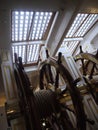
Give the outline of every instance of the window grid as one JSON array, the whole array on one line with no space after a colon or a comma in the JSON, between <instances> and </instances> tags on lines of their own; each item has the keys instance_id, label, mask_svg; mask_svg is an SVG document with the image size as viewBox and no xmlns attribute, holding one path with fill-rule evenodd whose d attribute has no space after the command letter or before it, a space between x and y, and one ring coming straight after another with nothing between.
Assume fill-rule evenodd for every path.
<instances>
[{"instance_id":1,"label":"window grid","mask_svg":"<svg viewBox=\"0 0 98 130\"><path fill-rule=\"evenodd\" d=\"M42 14L43 14L43 12L39 13L39 15L38 15L38 20L37 20L37 23L34 24L35 26L34 26L35 29L34 31L35 31L34 38L35 38L35 40L38 39L38 34L40 34L41 31L40 31L42 26L43 18L44 16ZM37 17L37 12L35 18ZM39 37L40 40L41 38ZM36 31L35 31L36 30Z\"/></svg>"},{"instance_id":2,"label":"window grid","mask_svg":"<svg viewBox=\"0 0 98 130\"><path fill-rule=\"evenodd\" d=\"M53 15L53 13L51 12L29 12L25 11L27 12L21 11L13 11L12 14L12 42L20 41L33 40L42 40L44 33L46 33L46 31L48 27L50 21Z\"/></svg>"},{"instance_id":3,"label":"window grid","mask_svg":"<svg viewBox=\"0 0 98 130\"><path fill-rule=\"evenodd\" d=\"M34 61L34 59L36 51L36 44L34 44L33 51L32 52L32 56L30 60L31 61L29 62Z\"/></svg>"},{"instance_id":4,"label":"window grid","mask_svg":"<svg viewBox=\"0 0 98 130\"><path fill-rule=\"evenodd\" d=\"M26 44L24 45L12 45L12 52L13 62L15 62L14 55L14 53L17 53L18 56L23 58L22 59L23 64L25 64L34 63L38 61L39 52L40 44ZM27 52L26 50L27 47ZM27 63L26 61L27 58Z\"/></svg>"},{"instance_id":5,"label":"window grid","mask_svg":"<svg viewBox=\"0 0 98 130\"><path fill-rule=\"evenodd\" d=\"M93 26L95 22L98 21L98 14L84 14L81 13L77 14L77 15L69 30L64 39L61 45L61 49L62 47L68 50L71 50L69 51L73 54L74 51L77 46L81 40L80 39L84 37L84 36L87 32L92 26L92 24ZM73 39L76 38L76 40Z\"/></svg>"},{"instance_id":6,"label":"window grid","mask_svg":"<svg viewBox=\"0 0 98 130\"><path fill-rule=\"evenodd\" d=\"M90 14L88 18L87 16L87 18L79 29L75 35L77 38L77 36L80 37L80 36L83 37L87 31L94 21L96 19L97 15L98 14Z\"/></svg>"},{"instance_id":7,"label":"window grid","mask_svg":"<svg viewBox=\"0 0 98 130\"><path fill-rule=\"evenodd\" d=\"M35 63L37 60L35 59L38 59L39 53L38 55L39 51L39 44L38 46L37 44L36 49L35 55L34 58Z\"/></svg>"},{"instance_id":8,"label":"window grid","mask_svg":"<svg viewBox=\"0 0 98 130\"><path fill-rule=\"evenodd\" d=\"M38 32L38 36L35 37L39 37L40 40L42 37L42 33L41 26L42 26L43 26L43 22L45 25L44 14L42 17L44 18L41 20L39 20L39 25L41 25L40 27L37 28L39 28Z\"/></svg>"},{"instance_id":9,"label":"window grid","mask_svg":"<svg viewBox=\"0 0 98 130\"><path fill-rule=\"evenodd\" d=\"M81 27L81 25L85 19L88 15L89 14L79 14L81 13L77 14L77 15L71 27L66 36L67 37L72 37L72 36L77 29L77 27L78 29L80 25Z\"/></svg>"},{"instance_id":10,"label":"window grid","mask_svg":"<svg viewBox=\"0 0 98 130\"><path fill-rule=\"evenodd\" d=\"M26 46L23 45L22 48L22 53L21 56L24 63L25 61L25 51L26 53L25 49L26 51Z\"/></svg>"},{"instance_id":11,"label":"window grid","mask_svg":"<svg viewBox=\"0 0 98 130\"><path fill-rule=\"evenodd\" d=\"M28 56L27 62L30 62L31 56L33 45L28 45L27 50L27 58Z\"/></svg>"},{"instance_id":12,"label":"window grid","mask_svg":"<svg viewBox=\"0 0 98 130\"><path fill-rule=\"evenodd\" d=\"M25 27L26 21L26 13L22 12L21 11L21 16L22 20L21 18L21 25L22 35L23 33L21 41L24 40L26 40L27 34L27 28ZM23 15L24 18L22 18L22 16ZM23 27L22 25L23 23ZM27 21L28 21L28 20L27 19Z\"/></svg>"},{"instance_id":13,"label":"window grid","mask_svg":"<svg viewBox=\"0 0 98 130\"><path fill-rule=\"evenodd\" d=\"M74 21L67 34L65 37L67 38L68 37L83 37L93 23L98 20L98 14L84 14L81 13L77 14L77 15Z\"/></svg>"},{"instance_id":14,"label":"window grid","mask_svg":"<svg viewBox=\"0 0 98 130\"><path fill-rule=\"evenodd\" d=\"M25 11L13 11L12 14L12 43L17 43L12 45L13 62L15 61L14 57L14 53L17 53L18 56L22 57L22 60L24 64L34 63L37 62L39 53L40 43L35 44L37 43L29 44L29 40L30 41L39 41L44 40L47 36L50 26L50 24L54 17L55 16L53 12L35 12L29 11L31 12ZM18 42L22 42L24 41L28 42L28 44L23 44L19 43L19 45ZM45 34L45 38L44 36Z\"/></svg>"},{"instance_id":15,"label":"window grid","mask_svg":"<svg viewBox=\"0 0 98 130\"><path fill-rule=\"evenodd\" d=\"M30 39L35 40L39 39L39 40L43 38L43 36L47 29L51 18L52 17L52 13L44 12L39 12L41 13L37 12L35 14L34 20L35 19L32 27L32 31L30 32L32 32L30 36Z\"/></svg>"}]
</instances>

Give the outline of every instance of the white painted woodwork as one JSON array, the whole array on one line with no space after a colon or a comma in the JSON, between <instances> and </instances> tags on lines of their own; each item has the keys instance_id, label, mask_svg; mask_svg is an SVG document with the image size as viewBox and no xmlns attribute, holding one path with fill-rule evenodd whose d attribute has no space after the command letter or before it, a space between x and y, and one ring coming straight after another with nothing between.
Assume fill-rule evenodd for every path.
<instances>
[{"instance_id":1,"label":"white painted woodwork","mask_svg":"<svg viewBox=\"0 0 98 130\"><path fill-rule=\"evenodd\" d=\"M63 57L63 63L64 65L68 70L72 76L74 80L78 78L81 78L82 80L82 76L75 61L74 60L72 55L70 54L72 53L66 52L65 53Z\"/></svg>"},{"instance_id":2,"label":"white painted woodwork","mask_svg":"<svg viewBox=\"0 0 98 130\"><path fill-rule=\"evenodd\" d=\"M3 78L3 82L5 91L6 99L7 99L7 103L13 103L13 102L17 101L18 95L17 97L17 92L16 83L14 77L13 64L12 63L11 56L9 51L5 49L2 49L0 54L2 62L1 65L2 74Z\"/></svg>"},{"instance_id":3,"label":"white painted woodwork","mask_svg":"<svg viewBox=\"0 0 98 130\"><path fill-rule=\"evenodd\" d=\"M85 95L84 98L84 105L85 111L87 115L87 117L95 121L95 124L93 125L89 125L91 124L87 123L87 130L98 130L98 104L97 106L91 95L89 94L87 95Z\"/></svg>"},{"instance_id":4,"label":"white painted woodwork","mask_svg":"<svg viewBox=\"0 0 98 130\"><path fill-rule=\"evenodd\" d=\"M98 130L98 107L90 94L85 94L87 95L83 95L83 103L85 111L86 114L88 118L96 122L94 123L96 124L92 125L91 124L87 122L86 125L87 130ZM76 119L73 113L68 111L67 111L74 126L75 126L76 120ZM71 106L72 106L72 102L70 101L69 100L66 104L66 105Z\"/></svg>"}]
</instances>

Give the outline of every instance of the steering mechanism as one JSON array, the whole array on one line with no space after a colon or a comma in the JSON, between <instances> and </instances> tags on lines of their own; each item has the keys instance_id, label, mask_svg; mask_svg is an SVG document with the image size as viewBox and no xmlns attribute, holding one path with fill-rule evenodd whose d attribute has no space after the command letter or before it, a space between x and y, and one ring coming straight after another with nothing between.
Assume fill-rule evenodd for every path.
<instances>
[{"instance_id":1,"label":"steering mechanism","mask_svg":"<svg viewBox=\"0 0 98 130\"><path fill-rule=\"evenodd\" d=\"M46 51L47 57L47 58L40 66L40 89L43 90L47 90L51 89L52 91L56 93L60 108L59 115L59 120L63 120L59 122L64 129L73 129L82 130L86 130L86 118L82 102L82 98L79 91L78 90L76 86L78 81L74 81L68 70L66 69L62 63L61 59L62 55L63 54L59 53L58 58L57 60L52 57L49 57L48 51ZM72 99L73 109L70 109L66 104L65 96L66 98L69 95L71 101ZM74 126L70 119L69 114L68 116L69 111L73 113L75 117L76 121L76 125L75 123ZM67 126L64 126L64 124L67 124ZM63 86L62 84L63 81ZM61 123L62 122L64 123Z\"/></svg>"},{"instance_id":2,"label":"steering mechanism","mask_svg":"<svg viewBox=\"0 0 98 130\"><path fill-rule=\"evenodd\" d=\"M97 53L95 55L88 53L84 53L82 49L82 46L80 46L80 52L79 54L75 56L75 60L77 64L81 64L80 70L84 80L86 84L88 90L91 94L97 105L98 103L98 50Z\"/></svg>"},{"instance_id":3,"label":"steering mechanism","mask_svg":"<svg viewBox=\"0 0 98 130\"><path fill-rule=\"evenodd\" d=\"M79 80L74 81L68 70L66 69L62 63L62 59L61 61L62 54L60 52L57 59L54 58L49 56L48 51L46 51L47 55L47 59L42 63L40 65L40 71L39 69L40 77L39 75L40 80L39 84L40 90L38 91L33 92L31 86L30 82L26 73L23 66L21 57L17 57L16 53L15 56L14 72L18 90L19 102L20 110L21 114L24 116L26 126L26 130L86 130L86 121L90 122L89 121L86 116L84 110L82 101L83 99L80 94L76 86L78 81ZM75 118L75 123L73 123L72 119L71 121L70 114L73 114ZM73 103L69 104L70 100Z\"/></svg>"}]
</instances>

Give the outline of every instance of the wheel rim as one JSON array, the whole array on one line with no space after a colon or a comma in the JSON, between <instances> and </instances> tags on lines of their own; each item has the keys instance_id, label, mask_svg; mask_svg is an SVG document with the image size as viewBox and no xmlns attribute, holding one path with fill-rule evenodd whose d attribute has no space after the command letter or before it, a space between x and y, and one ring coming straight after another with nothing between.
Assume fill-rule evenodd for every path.
<instances>
[{"instance_id":1,"label":"wheel rim","mask_svg":"<svg viewBox=\"0 0 98 130\"><path fill-rule=\"evenodd\" d=\"M40 74L40 88L43 89L44 89L44 84L42 80L43 80L43 76L45 71L45 66L50 65L56 68L56 71L57 69L59 73L63 78L66 83L66 80L64 79L67 79L67 88L69 91L73 104L76 116L76 120L77 124L76 126L78 130L86 130L85 114L82 102L82 97L81 99L80 93L77 89L76 86L73 85L74 81L72 77L65 67L61 64L58 65L56 61L54 59L50 58L48 58L46 62L42 67L41 65Z\"/></svg>"}]
</instances>

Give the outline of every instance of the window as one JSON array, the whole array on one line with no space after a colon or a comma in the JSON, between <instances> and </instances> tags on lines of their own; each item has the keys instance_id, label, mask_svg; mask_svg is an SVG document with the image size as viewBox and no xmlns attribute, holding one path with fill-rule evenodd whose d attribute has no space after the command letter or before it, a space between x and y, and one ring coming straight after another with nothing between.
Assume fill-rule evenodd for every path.
<instances>
[{"instance_id":1,"label":"window","mask_svg":"<svg viewBox=\"0 0 98 130\"><path fill-rule=\"evenodd\" d=\"M17 55L22 57L22 60L24 64L28 64L30 63L37 62L38 58L39 50L41 44L43 44L43 41L46 40L48 32L52 23L52 21L54 17L54 13L52 12L40 12L18 11L13 11L12 14L12 46L13 60L14 62L14 53L17 53Z\"/></svg>"},{"instance_id":2,"label":"window","mask_svg":"<svg viewBox=\"0 0 98 130\"><path fill-rule=\"evenodd\" d=\"M88 14L78 13L70 28L68 32L63 40L63 41L59 50L58 51L62 50L61 49L61 48L65 48L67 50L71 50L69 51L73 54L76 48L79 44L82 39L83 41L83 38L88 31L94 24L98 19L98 14Z\"/></svg>"},{"instance_id":3,"label":"window","mask_svg":"<svg viewBox=\"0 0 98 130\"><path fill-rule=\"evenodd\" d=\"M22 60L23 64L27 64L28 62L28 64L37 62L38 60L40 45L39 41L38 43L33 43L32 45L32 42L28 44L22 43L21 45L17 44L18 45L14 44L12 45L13 59L14 62L14 53L17 53L19 57L22 57Z\"/></svg>"}]
</instances>

